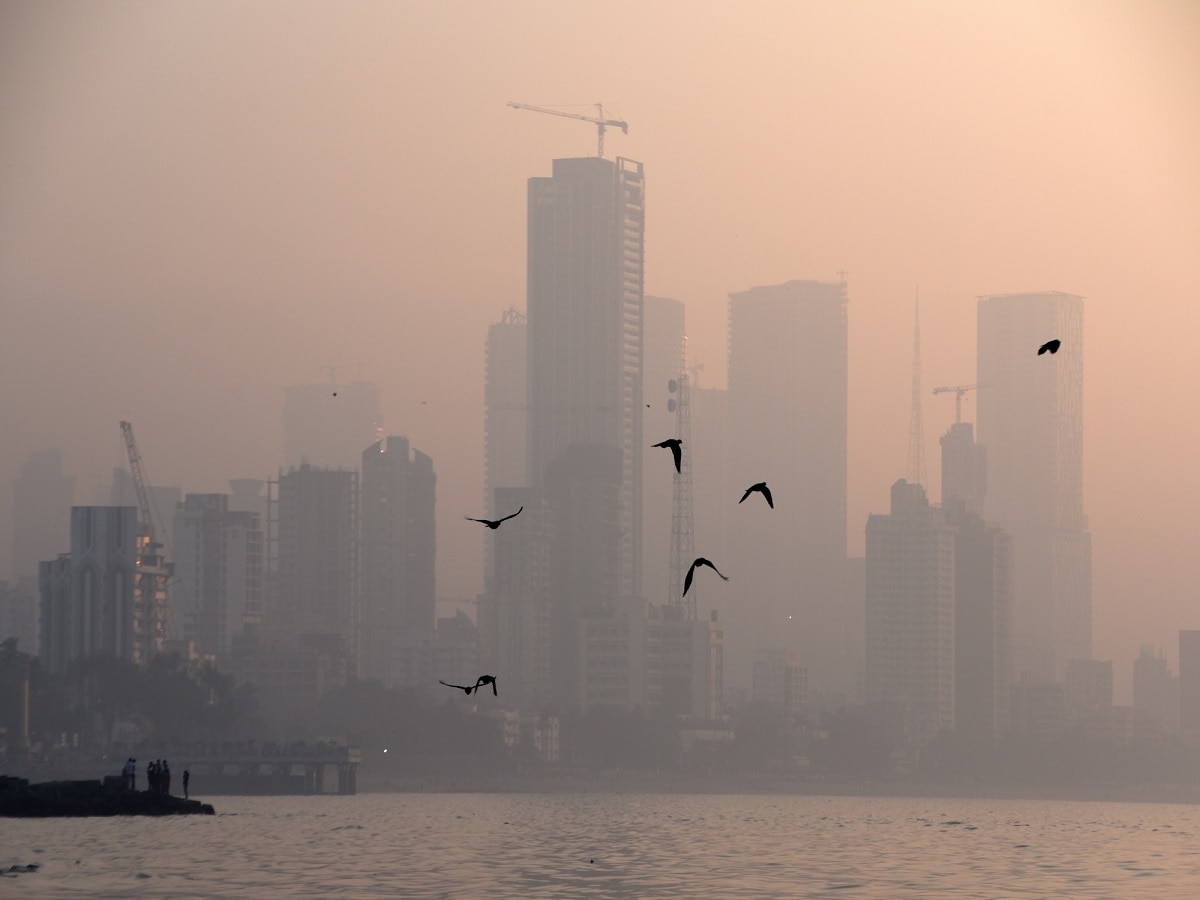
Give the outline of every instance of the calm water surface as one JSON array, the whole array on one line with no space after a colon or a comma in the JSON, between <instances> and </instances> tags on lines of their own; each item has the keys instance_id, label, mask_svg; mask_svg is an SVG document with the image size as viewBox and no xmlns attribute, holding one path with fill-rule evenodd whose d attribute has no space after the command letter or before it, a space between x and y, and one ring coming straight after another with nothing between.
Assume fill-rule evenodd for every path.
<instances>
[{"instance_id":1,"label":"calm water surface","mask_svg":"<svg viewBox=\"0 0 1200 900\"><path fill-rule=\"evenodd\" d=\"M0 879L0 897L78 896L121 897L407 896L414 897L1003 897L1200 897L1200 807L1186 805L849 797L577 793L573 794L377 794L352 797L214 798L216 817L0 820L0 866L40 864L39 872Z\"/></svg>"}]
</instances>

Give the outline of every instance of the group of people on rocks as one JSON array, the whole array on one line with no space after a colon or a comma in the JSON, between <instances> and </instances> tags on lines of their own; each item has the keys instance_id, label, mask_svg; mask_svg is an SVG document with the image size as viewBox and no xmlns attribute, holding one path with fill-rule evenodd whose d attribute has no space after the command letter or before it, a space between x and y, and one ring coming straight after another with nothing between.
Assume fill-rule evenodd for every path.
<instances>
[{"instance_id":1,"label":"group of people on rocks","mask_svg":"<svg viewBox=\"0 0 1200 900\"><path fill-rule=\"evenodd\" d=\"M147 764L147 774L148 790L153 793L170 794L171 774L168 761L164 759L152 761ZM128 779L128 790L136 790L136 758L129 757L122 769L122 775ZM190 771L184 770L182 780L185 798L187 798L190 778Z\"/></svg>"}]
</instances>

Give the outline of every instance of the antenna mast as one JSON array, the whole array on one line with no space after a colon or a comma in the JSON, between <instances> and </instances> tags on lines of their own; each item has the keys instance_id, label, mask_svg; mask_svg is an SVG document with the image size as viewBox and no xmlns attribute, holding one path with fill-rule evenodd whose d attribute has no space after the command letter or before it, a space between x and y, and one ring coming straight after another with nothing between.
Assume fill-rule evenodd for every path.
<instances>
[{"instance_id":1,"label":"antenna mast","mask_svg":"<svg viewBox=\"0 0 1200 900\"><path fill-rule=\"evenodd\" d=\"M908 453L907 480L911 483L925 485L926 479L921 391L921 371L919 309L919 293L915 305L914 347L912 379L912 393Z\"/></svg>"}]
</instances>

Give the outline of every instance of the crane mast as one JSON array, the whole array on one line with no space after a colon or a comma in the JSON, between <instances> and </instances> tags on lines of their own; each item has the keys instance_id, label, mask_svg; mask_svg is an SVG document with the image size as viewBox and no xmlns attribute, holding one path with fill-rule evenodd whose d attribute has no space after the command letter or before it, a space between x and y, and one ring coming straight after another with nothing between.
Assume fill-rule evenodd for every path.
<instances>
[{"instance_id":1,"label":"crane mast","mask_svg":"<svg viewBox=\"0 0 1200 900\"><path fill-rule=\"evenodd\" d=\"M142 531L151 543L155 540L155 531L150 500L144 477L141 461L134 439L131 422L121 420L120 425L124 437L141 520Z\"/></svg>"},{"instance_id":2,"label":"crane mast","mask_svg":"<svg viewBox=\"0 0 1200 900\"><path fill-rule=\"evenodd\" d=\"M955 424L961 423L961 405L963 396L969 391L978 389L981 385L977 384L971 384L969 385L941 386L933 389L932 392L935 395L951 391L955 392L956 410L956 415Z\"/></svg>"},{"instance_id":3,"label":"crane mast","mask_svg":"<svg viewBox=\"0 0 1200 900\"><path fill-rule=\"evenodd\" d=\"M134 438L131 423L121 420L120 425L124 437L138 504L140 523L136 552L136 570L134 576L134 592L130 623L131 639L128 658L142 665L162 650L169 631L168 583L175 568L165 558L162 544L157 540L152 506L141 460Z\"/></svg>"},{"instance_id":4,"label":"crane mast","mask_svg":"<svg viewBox=\"0 0 1200 900\"><path fill-rule=\"evenodd\" d=\"M624 134L628 134L628 123L622 120L605 118L603 105L596 102L597 117L582 114L510 101L507 106L517 109L521 109L580 120L597 125L598 145L597 156L603 158L604 154L604 137L608 127L619 127Z\"/></svg>"}]
</instances>

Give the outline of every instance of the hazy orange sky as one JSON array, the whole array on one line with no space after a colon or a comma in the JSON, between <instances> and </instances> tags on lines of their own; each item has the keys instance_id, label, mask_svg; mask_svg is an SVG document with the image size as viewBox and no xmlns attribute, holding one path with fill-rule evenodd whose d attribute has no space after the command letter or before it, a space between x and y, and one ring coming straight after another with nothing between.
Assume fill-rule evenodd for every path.
<instances>
[{"instance_id":1,"label":"hazy orange sky","mask_svg":"<svg viewBox=\"0 0 1200 900\"><path fill-rule=\"evenodd\" d=\"M1179 627L1200 628L1198 421L1200 306L1200 5L1186 2L642 3L0 2L0 563L6 570L11 536L11 483L31 451L61 446L81 504L124 458L118 420L131 419L151 480L193 491L226 491L229 477L270 475L280 462L282 385L325 379L324 365L381 385L387 426L432 456L438 475L438 594L472 597L482 584L482 542L460 517L482 509L483 339L504 308L524 305L526 178L549 174L551 158L595 153L593 126L506 107L507 100L588 110L598 100L631 130L610 133L606 151L644 161L647 179L647 292L686 303L691 354L705 386L724 385L727 292L798 278L833 280L846 270L850 300L849 550L861 555L867 513L887 511L889 485L905 472L914 295L921 297L927 459L932 477L939 469L938 437L953 419L953 395L929 396L932 386L975 381L975 295L1055 289L1085 296L1085 504L1094 538L1095 656L1115 659L1120 700L1140 643L1162 646L1175 668Z\"/></svg>"}]
</instances>

